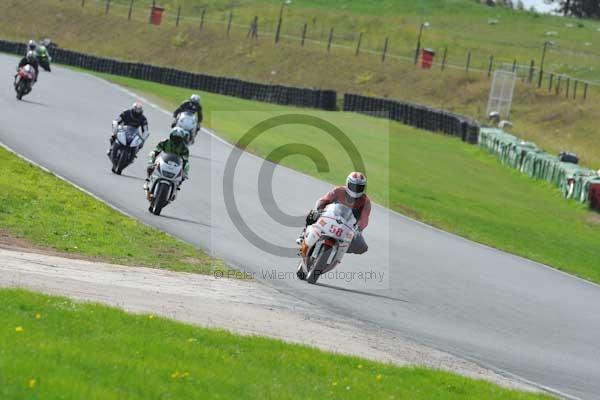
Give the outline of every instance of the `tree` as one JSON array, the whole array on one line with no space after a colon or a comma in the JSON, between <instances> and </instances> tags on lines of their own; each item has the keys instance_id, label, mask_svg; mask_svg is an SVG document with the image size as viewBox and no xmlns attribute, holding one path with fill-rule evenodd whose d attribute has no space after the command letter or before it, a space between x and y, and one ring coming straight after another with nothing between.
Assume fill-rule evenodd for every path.
<instances>
[{"instance_id":1,"label":"tree","mask_svg":"<svg viewBox=\"0 0 600 400\"><path fill-rule=\"evenodd\" d=\"M597 0L544 0L548 4L557 4L557 8L556 11L562 13L566 16L574 16L580 18L600 18L600 2Z\"/></svg>"}]
</instances>

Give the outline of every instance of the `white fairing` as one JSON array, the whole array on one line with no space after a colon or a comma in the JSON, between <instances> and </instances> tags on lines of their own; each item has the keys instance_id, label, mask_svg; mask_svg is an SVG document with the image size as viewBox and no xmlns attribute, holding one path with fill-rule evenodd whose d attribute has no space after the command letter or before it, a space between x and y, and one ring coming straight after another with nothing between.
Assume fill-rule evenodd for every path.
<instances>
[{"instance_id":1,"label":"white fairing","mask_svg":"<svg viewBox=\"0 0 600 400\"><path fill-rule=\"evenodd\" d=\"M326 238L334 239L335 243L334 249L326 263L333 267L341 262L343 257L347 251L355 233L356 220L353 214L352 209L342 204L334 203L327 206L316 223L308 227L305 236L304 242L308 247L312 258L316 258L323 243ZM309 272L304 264L305 272Z\"/></svg>"},{"instance_id":2,"label":"white fairing","mask_svg":"<svg viewBox=\"0 0 600 400\"><path fill-rule=\"evenodd\" d=\"M193 141L197 133L198 120L196 114L189 112L181 112L178 117L176 126L184 130L188 134L189 138Z\"/></svg>"},{"instance_id":3,"label":"white fairing","mask_svg":"<svg viewBox=\"0 0 600 400\"><path fill-rule=\"evenodd\" d=\"M146 131L142 133L140 129L130 126L117 126L117 139L121 145L125 146L134 147L141 147L149 135ZM113 127L114 130L114 124Z\"/></svg>"},{"instance_id":4,"label":"white fairing","mask_svg":"<svg viewBox=\"0 0 600 400\"><path fill-rule=\"evenodd\" d=\"M155 162L155 168L151 178L150 186L151 190L151 193L155 194L160 184L166 184L170 186L169 197L169 201L175 200L177 189L182 182L183 176L183 162L181 158L172 154L161 153L157 158Z\"/></svg>"}]
</instances>

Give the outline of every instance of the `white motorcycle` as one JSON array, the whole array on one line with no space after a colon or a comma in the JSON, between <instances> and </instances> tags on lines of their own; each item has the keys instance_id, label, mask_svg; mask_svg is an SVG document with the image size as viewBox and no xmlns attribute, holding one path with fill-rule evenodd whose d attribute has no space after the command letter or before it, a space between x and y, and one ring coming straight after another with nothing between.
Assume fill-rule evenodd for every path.
<instances>
[{"instance_id":1,"label":"white motorcycle","mask_svg":"<svg viewBox=\"0 0 600 400\"><path fill-rule=\"evenodd\" d=\"M182 182L184 173L183 166L183 162L182 158L174 154L166 153L162 153L156 158L154 171L151 176L146 193L146 197L150 203L149 212L159 216L164 207L176 199L177 193Z\"/></svg>"},{"instance_id":2,"label":"white motorcycle","mask_svg":"<svg viewBox=\"0 0 600 400\"><path fill-rule=\"evenodd\" d=\"M187 133L185 140L187 145L194 144L198 131L198 122L196 114L190 112L184 111L179 114L176 122L175 126L183 129Z\"/></svg>"},{"instance_id":3,"label":"white motorcycle","mask_svg":"<svg viewBox=\"0 0 600 400\"><path fill-rule=\"evenodd\" d=\"M307 227L299 254L301 258L297 271L297 277L312 284L316 283L320 276L330 271L340 264L350 245L356 233L356 221L351 208L339 203L333 203L326 206L316 223Z\"/></svg>"},{"instance_id":4,"label":"white motorcycle","mask_svg":"<svg viewBox=\"0 0 600 400\"><path fill-rule=\"evenodd\" d=\"M118 125L116 121L113 121L113 133L115 133L115 138L110 155L112 166L112 172L116 174L120 175L124 169L134 161L137 154L149 136L149 132L142 132L141 129L130 126L124 126Z\"/></svg>"}]
</instances>

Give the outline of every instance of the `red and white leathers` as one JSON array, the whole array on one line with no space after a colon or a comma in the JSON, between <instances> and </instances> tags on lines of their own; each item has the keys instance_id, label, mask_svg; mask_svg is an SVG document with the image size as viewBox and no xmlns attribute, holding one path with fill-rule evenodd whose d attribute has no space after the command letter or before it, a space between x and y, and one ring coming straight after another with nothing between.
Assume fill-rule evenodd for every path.
<instances>
[{"instance_id":1,"label":"red and white leathers","mask_svg":"<svg viewBox=\"0 0 600 400\"><path fill-rule=\"evenodd\" d=\"M345 186L340 186L333 189L318 200L315 206L316 210L323 210L328 204L335 203L340 203L345 205L352 209L355 217L357 220L357 227L362 231L368 226L371 209L371 204L370 200L366 194L364 194L360 197L355 199L347 195L346 188Z\"/></svg>"}]
</instances>

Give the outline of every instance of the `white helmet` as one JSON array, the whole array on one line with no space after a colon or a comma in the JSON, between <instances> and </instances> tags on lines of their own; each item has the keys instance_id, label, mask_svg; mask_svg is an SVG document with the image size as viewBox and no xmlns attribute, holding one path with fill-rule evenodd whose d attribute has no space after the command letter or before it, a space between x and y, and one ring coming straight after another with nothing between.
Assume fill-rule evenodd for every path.
<instances>
[{"instance_id":1,"label":"white helmet","mask_svg":"<svg viewBox=\"0 0 600 400\"><path fill-rule=\"evenodd\" d=\"M196 94L192 94L190 98L190 101L195 104L200 104L200 96Z\"/></svg>"},{"instance_id":2,"label":"white helmet","mask_svg":"<svg viewBox=\"0 0 600 400\"><path fill-rule=\"evenodd\" d=\"M34 52L30 50L31 51L28 51L26 55L26 59L30 62L32 62L36 57L35 53Z\"/></svg>"},{"instance_id":3,"label":"white helmet","mask_svg":"<svg viewBox=\"0 0 600 400\"><path fill-rule=\"evenodd\" d=\"M35 41L33 40L29 40L27 47L28 47L28 50L35 50L35 49L37 45Z\"/></svg>"},{"instance_id":4,"label":"white helmet","mask_svg":"<svg viewBox=\"0 0 600 400\"><path fill-rule=\"evenodd\" d=\"M365 192L366 187L367 183L367 179L365 175L359 172L351 172L348 176L346 182L346 191L347 195L353 198L360 198Z\"/></svg>"},{"instance_id":5,"label":"white helmet","mask_svg":"<svg viewBox=\"0 0 600 400\"><path fill-rule=\"evenodd\" d=\"M134 114L143 114L143 107L141 102L137 101L134 103L133 104L131 110Z\"/></svg>"}]
</instances>

